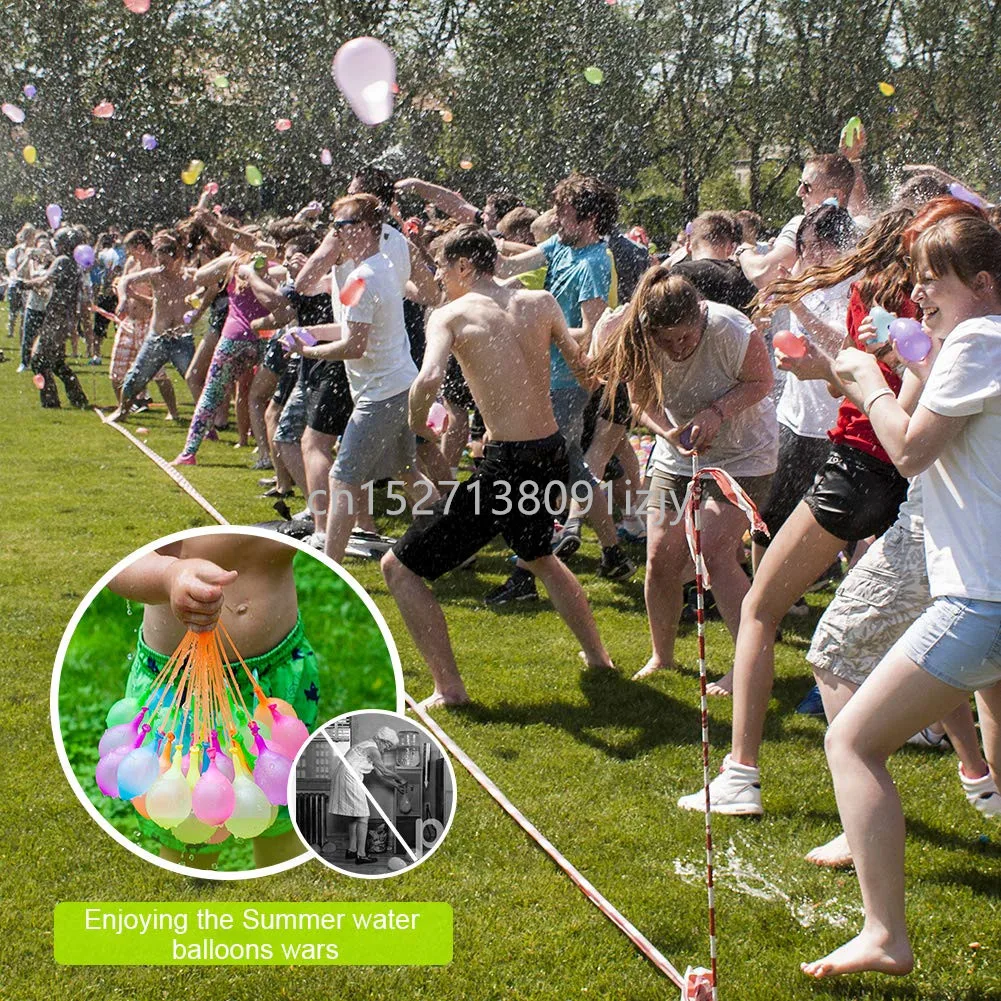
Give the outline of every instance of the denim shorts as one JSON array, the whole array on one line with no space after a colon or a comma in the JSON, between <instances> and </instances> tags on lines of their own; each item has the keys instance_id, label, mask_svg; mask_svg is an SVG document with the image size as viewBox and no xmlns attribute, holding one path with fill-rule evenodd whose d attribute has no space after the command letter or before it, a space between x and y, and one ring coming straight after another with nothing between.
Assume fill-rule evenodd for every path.
<instances>
[{"instance_id":1,"label":"denim shorts","mask_svg":"<svg viewBox=\"0 0 1001 1001\"><path fill-rule=\"evenodd\" d=\"M902 653L938 680L960 690L972 691L988 687L1001 679L1001 602L946 596L937 598L908 629L894 647L895 652Z\"/></svg>"}]
</instances>

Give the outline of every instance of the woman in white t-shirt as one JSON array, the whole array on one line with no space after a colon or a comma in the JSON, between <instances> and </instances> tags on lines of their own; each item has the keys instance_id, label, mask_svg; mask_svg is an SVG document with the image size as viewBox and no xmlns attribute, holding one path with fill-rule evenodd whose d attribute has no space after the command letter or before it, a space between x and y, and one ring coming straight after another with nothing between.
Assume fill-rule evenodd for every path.
<instances>
[{"instance_id":1,"label":"woman in white t-shirt","mask_svg":"<svg viewBox=\"0 0 1001 1001\"><path fill-rule=\"evenodd\" d=\"M899 797L886 766L887 757L917 731L959 705L974 690L980 690L982 726L996 728L1001 722L1001 546L1001 312L1001 234L982 219L950 217L922 234L912 250L915 284L912 298L922 308L925 331L945 340L935 359L910 366L926 383L912 417L896 401L871 355L851 348L840 353L835 368L851 399L866 412L881 443L902 475L920 477L931 604L889 652L829 727L826 746L841 816L861 886L866 916L861 934L823 959L802 965L803 972L815 978L871 970L903 975L914 967L904 913L904 821Z\"/></svg>"},{"instance_id":2,"label":"woman in white t-shirt","mask_svg":"<svg viewBox=\"0 0 1001 1001\"><path fill-rule=\"evenodd\" d=\"M692 473L692 455L698 451L701 465L717 466L732 475L757 505L767 498L777 459L777 426L770 391L774 380L765 342L746 317L731 307L701 300L693 284L661 265L644 273L623 320L603 343L594 362L594 372L606 385L606 400L611 401L620 382L628 383L633 407L642 412L641 422L658 434L647 501L647 561L645 595L653 652L634 680L674 666L674 647L682 603L682 585L694 573L681 514ZM736 636L742 602L750 583L736 556L747 524L746 514L727 501L714 482L705 481L702 523L702 546L717 605L732 635Z\"/></svg>"}]
</instances>

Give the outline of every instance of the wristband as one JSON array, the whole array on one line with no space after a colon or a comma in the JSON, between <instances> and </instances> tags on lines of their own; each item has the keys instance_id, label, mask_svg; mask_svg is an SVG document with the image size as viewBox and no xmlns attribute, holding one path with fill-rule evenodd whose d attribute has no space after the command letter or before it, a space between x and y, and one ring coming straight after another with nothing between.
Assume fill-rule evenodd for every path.
<instances>
[{"instance_id":1,"label":"wristband","mask_svg":"<svg viewBox=\"0 0 1001 1001\"><path fill-rule=\"evenodd\" d=\"M868 417L872 407L877 400L887 395L894 396L893 390L885 386L871 393L870 393L863 403L863 413Z\"/></svg>"}]
</instances>

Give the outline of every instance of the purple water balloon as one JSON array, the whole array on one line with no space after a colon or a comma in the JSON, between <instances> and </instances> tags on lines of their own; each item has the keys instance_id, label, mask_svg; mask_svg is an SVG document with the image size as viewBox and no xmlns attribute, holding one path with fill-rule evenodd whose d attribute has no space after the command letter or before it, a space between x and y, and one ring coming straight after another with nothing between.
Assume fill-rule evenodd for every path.
<instances>
[{"instance_id":1,"label":"purple water balloon","mask_svg":"<svg viewBox=\"0 0 1001 1001\"><path fill-rule=\"evenodd\" d=\"M131 745L135 738L139 734L140 726L147 710L144 706L131 722L119 724L106 730L99 743L98 751L100 757L104 757L112 751L125 744Z\"/></svg>"},{"instance_id":2,"label":"purple water balloon","mask_svg":"<svg viewBox=\"0 0 1001 1001\"><path fill-rule=\"evenodd\" d=\"M54 230L59 228L62 218L63 213L60 205L51 202L46 208L46 218L50 228Z\"/></svg>"},{"instance_id":3,"label":"purple water balloon","mask_svg":"<svg viewBox=\"0 0 1001 1001\"><path fill-rule=\"evenodd\" d=\"M955 198L969 203L980 208L986 208L987 204L984 199L961 184L955 182L950 184L948 189L950 194Z\"/></svg>"},{"instance_id":4,"label":"purple water balloon","mask_svg":"<svg viewBox=\"0 0 1001 1001\"><path fill-rule=\"evenodd\" d=\"M260 733L257 723L252 721L249 725L254 735L257 759L253 771L253 779L272 805L287 805L287 786L292 763L290 759L267 745Z\"/></svg>"},{"instance_id":5,"label":"purple water balloon","mask_svg":"<svg viewBox=\"0 0 1001 1001\"><path fill-rule=\"evenodd\" d=\"M906 361L914 363L923 361L931 351L932 343L930 339L923 331L920 323L914 319L902 318L891 323L889 330L890 337L899 356Z\"/></svg>"},{"instance_id":6,"label":"purple water balloon","mask_svg":"<svg viewBox=\"0 0 1001 1001\"><path fill-rule=\"evenodd\" d=\"M200 821L215 826L223 824L232 815L235 804L235 794L232 783L219 769L216 762L218 756L214 748L210 748L208 754L210 761L209 767L200 777L192 793L192 812Z\"/></svg>"},{"instance_id":7,"label":"purple water balloon","mask_svg":"<svg viewBox=\"0 0 1001 1001\"><path fill-rule=\"evenodd\" d=\"M23 87L23 92L26 98L30 100L36 98L37 90L35 86L31 84L28 84Z\"/></svg>"},{"instance_id":8,"label":"purple water balloon","mask_svg":"<svg viewBox=\"0 0 1001 1001\"><path fill-rule=\"evenodd\" d=\"M81 244L74 249L73 253L73 257L77 265L83 270L89 270L94 264L96 259L96 255L93 247L88 244Z\"/></svg>"},{"instance_id":9,"label":"purple water balloon","mask_svg":"<svg viewBox=\"0 0 1001 1001\"><path fill-rule=\"evenodd\" d=\"M142 136L141 142L144 150L151 151L156 149L158 145L158 141L154 135L147 133Z\"/></svg>"},{"instance_id":10,"label":"purple water balloon","mask_svg":"<svg viewBox=\"0 0 1001 1001\"><path fill-rule=\"evenodd\" d=\"M99 788L105 796L118 797L119 793L117 778L118 769L123 760L136 748L141 746L149 730L147 725L141 733L131 740L116 747L100 760L95 771L95 779Z\"/></svg>"}]
</instances>

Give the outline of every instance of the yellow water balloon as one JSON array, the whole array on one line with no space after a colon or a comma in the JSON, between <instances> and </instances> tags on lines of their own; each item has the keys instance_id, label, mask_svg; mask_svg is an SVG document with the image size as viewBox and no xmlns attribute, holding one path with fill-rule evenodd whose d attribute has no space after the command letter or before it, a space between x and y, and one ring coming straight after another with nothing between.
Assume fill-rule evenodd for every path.
<instances>
[{"instance_id":1,"label":"yellow water balloon","mask_svg":"<svg viewBox=\"0 0 1001 1001\"><path fill-rule=\"evenodd\" d=\"M893 96L895 92L895 86L892 84L884 81L878 82L878 87L882 95L889 97Z\"/></svg>"},{"instance_id":2,"label":"yellow water balloon","mask_svg":"<svg viewBox=\"0 0 1001 1001\"><path fill-rule=\"evenodd\" d=\"M30 165L35 163L37 160L37 149L32 145L26 145L22 151L22 156L26 163Z\"/></svg>"}]
</instances>

